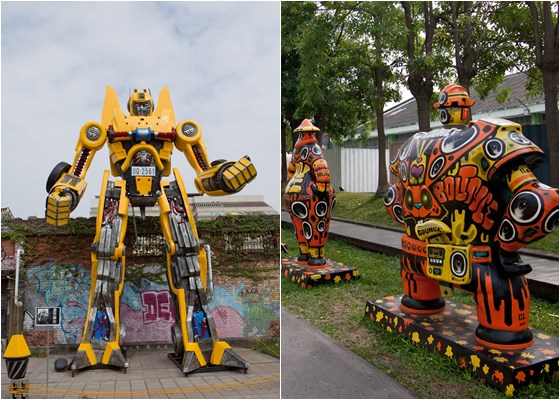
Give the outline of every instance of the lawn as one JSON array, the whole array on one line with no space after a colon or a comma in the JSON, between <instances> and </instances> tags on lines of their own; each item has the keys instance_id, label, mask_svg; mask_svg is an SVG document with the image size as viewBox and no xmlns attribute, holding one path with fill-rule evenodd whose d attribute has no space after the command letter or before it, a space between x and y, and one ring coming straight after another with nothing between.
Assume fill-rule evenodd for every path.
<instances>
[{"instance_id":1,"label":"lawn","mask_svg":"<svg viewBox=\"0 0 560 400\"><path fill-rule=\"evenodd\" d=\"M364 307L367 300L402 293L398 258L374 253L356 248L341 241L331 239L327 244L326 256L342 263L360 268L361 276L359 280L337 285L325 285L305 290L282 277L282 305L307 321L397 381L422 398L506 398L505 393L491 387L459 369L452 361L415 345L403 338L374 326L372 322L364 317ZM532 297L531 327L558 337L558 304ZM363 199L366 205L355 203L355 207L337 202L337 210L347 218L351 215L370 218L370 222L380 223L381 215L377 218L374 212L364 212L379 206L373 206L378 199L373 199L371 194L369 199ZM514 393L514 398L558 398L558 378L553 382L530 386ZM287 245L289 253L284 256L297 255L297 243L291 229L282 229L282 242ZM471 295L457 290L454 300L474 305ZM355 197L347 193L341 193L342 197ZM354 209L361 208L364 214Z\"/></svg>"}]
</instances>

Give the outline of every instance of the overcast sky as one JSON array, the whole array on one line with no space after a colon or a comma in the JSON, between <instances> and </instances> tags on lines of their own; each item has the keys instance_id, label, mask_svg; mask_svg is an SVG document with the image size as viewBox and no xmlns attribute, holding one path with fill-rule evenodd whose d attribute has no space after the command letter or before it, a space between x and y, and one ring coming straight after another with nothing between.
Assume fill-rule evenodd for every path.
<instances>
[{"instance_id":1,"label":"overcast sky","mask_svg":"<svg viewBox=\"0 0 560 400\"><path fill-rule=\"evenodd\" d=\"M273 2L1 2L1 206L10 208L16 217L43 216L46 196L45 182L53 167L60 161L73 162L80 128L88 121L100 121L106 86L110 85L117 91L121 107L126 111L129 89L134 88L150 88L157 104L157 96L163 87L169 86L177 122L183 119L193 119L200 124L210 160L223 159L237 160L248 153L257 168L258 177L239 194L265 196L265 202L280 211L280 3ZM103 170L109 169L107 147L96 154L86 177L88 188L73 216L89 216L90 199L100 193ZM175 149L172 159L173 167L179 168L189 192L196 192L193 181L195 174L182 153Z\"/></svg>"}]
</instances>

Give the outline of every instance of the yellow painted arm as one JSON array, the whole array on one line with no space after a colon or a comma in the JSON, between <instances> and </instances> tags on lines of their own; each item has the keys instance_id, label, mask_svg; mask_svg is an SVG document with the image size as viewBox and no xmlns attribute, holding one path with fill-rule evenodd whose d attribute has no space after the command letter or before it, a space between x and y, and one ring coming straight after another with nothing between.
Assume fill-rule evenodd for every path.
<instances>
[{"instance_id":1,"label":"yellow painted arm","mask_svg":"<svg viewBox=\"0 0 560 400\"><path fill-rule=\"evenodd\" d=\"M56 165L51 173L47 181L47 189L48 195L46 203L46 222L52 225L58 226L67 225L71 210L75 209L84 193L86 189L87 185L84 179L94 155L104 144L107 136L105 129L98 122L88 122L82 127L76 148L76 154L72 165L62 162Z\"/></svg>"},{"instance_id":2,"label":"yellow painted arm","mask_svg":"<svg viewBox=\"0 0 560 400\"><path fill-rule=\"evenodd\" d=\"M184 120L179 123L176 130L177 134L176 143L177 148L185 154L189 163L197 173L195 180L195 186L199 192L212 196L220 196L239 192L244 187L256 177L257 173L255 168L248 156L244 156L238 162L232 161L219 160L210 163L207 155L206 148L202 139L202 131L199 125L195 121L189 120Z\"/></svg>"}]
</instances>

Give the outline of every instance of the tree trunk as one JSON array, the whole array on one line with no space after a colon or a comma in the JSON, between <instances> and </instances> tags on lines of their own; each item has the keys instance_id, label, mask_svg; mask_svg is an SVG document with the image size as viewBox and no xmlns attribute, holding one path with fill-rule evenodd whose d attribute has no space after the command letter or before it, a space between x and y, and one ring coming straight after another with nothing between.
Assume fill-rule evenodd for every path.
<instances>
[{"instance_id":1,"label":"tree trunk","mask_svg":"<svg viewBox=\"0 0 560 400\"><path fill-rule=\"evenodd\" d=\"M286 158L287 154L286 149L286 136L288 133L287 124L283 118L281 118L281 192L283 192L287 184L287 162Z\"/></svg>"},{"instance_id":2,"label":"tree trunk","mask_svg":"<svg viewBox=\"0 0 560 400\"><path fill-rule=\"evenodd\" d=\"M558 96L559 85L558 70L557 68L556 71L544 70L543 75L545 86L544 94L545 98L545 114L546 130L549 148L549 156L551 172L551 185L557 188L559 185L559 123Z\"/></svg>"},{"instance_id":3,"label":"tree trunk","mask_svg":"<svg viewBox=\"0 0 560 400\"><path fill-rule=\"evenodd\" d=\"M388 178L386 158L386 140L384 126L384 120L383 105L377 104L375 108L376 110L376 116L378 136L378 150L379 154L378 173L378 187L376 192L379 194L384 194L388 188ZM383 73L380 67L375 67L375 84L378 99L383 99Z\"/></svg>"}]
</instances>

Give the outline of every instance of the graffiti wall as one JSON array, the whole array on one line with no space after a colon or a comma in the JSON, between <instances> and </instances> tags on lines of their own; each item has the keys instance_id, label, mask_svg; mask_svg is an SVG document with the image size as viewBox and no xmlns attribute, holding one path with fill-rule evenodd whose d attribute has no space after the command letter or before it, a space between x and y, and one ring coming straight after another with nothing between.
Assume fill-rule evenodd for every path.
<instances>
[{"instance_id":1,"label":"graffiti wall","mask_svg":"<svg viewBox=\"0 0 560 400\"><path fill-rule=\"evenodd\" d=\"M30 346L44 345L48 334L50 344L74 344L80 342L89 299L91 275L89 270L77 265L46 264L28 267L26 273L26 289L24 307L24 332ZM220 337L225 338L257 336L279 336L279 283L275 273L276 267L271 265L271 279L256 282L249 279L231 279L221 276L214 279L214 297L210 304L210 310L215 319ZM121 301L121 321L126 327L126 344L163 343L170 342L170 330L175 321L173 306L166 280L164 267L158 265L144 265L141 272L149 278L137 278L125 283ZM36 309L47 307L61 307L60 325L46 327L36 323Z\"/></svg>"}]
</instances>

